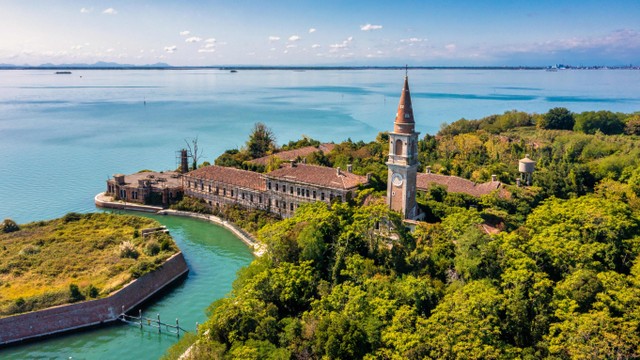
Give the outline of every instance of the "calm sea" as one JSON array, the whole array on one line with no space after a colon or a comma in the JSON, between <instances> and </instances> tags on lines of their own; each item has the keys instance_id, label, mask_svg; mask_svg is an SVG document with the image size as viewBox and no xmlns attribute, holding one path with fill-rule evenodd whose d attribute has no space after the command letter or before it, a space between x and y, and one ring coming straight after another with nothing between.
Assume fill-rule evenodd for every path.
<instances>
[{"instance_id":1,"label":"calm sea","mask_svg":"<svg viewBox=\"0 0 640 360\"><path fill-rule=\"evenodd\" d=\"M207 160L212 162L225 149L243 146L252 125L260 120L272 128L281 144L305 135L325 141L341 141L347 139L371 141L378 132L391 129L404 76L404 70L302 71L188 71L119 71L87 70L75 71L70 75L59 75L48 71L0 71L0 218L10 218L22 222L58 217L70 211L93 211L93 195L105 188L105 180L116 172L129 173L144 169L162 170L176 168L176 151L183 147L185 139L197 137ZM416 70L409 73L417 130L423 133L435 133L443 122L451 122L461 118L477 118L514 109L532 112L544 112L553 107L564 106L575 112L602 109L627 112L640 111L640 71L612 70L587 71L449 70Z\"/></svg>"}]
</instances>

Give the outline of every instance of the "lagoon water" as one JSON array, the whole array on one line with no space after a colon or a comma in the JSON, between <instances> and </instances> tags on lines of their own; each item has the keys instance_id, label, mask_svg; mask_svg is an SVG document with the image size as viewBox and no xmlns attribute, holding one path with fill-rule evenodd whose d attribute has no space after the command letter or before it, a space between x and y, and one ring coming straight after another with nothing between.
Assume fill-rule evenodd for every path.
<instances>
[{"instance_id":1,"label":"lagoon water","mask_svg":"<svg viewBox=\"0 0 640 360\"><path fill-rule=\"evenodd\" d=\"M69 75L57 75L52 71L9 71L0 71L0 218L11 218L20 223L58 217L70 211L83 212L94 211L93 196L105 188L105 180L115 173L130 173L145 169L161 170L177 168L176 151L184 147L185 139L196 137L206 160L212 162L224 149L242 147L254 122L262 121L271 127L281 144L305 135L324 141L373 140L378 132L391 130L405 70L313 70L304 71L270 70L229 72L218 70L153 71L78 70ZM417 132L435 134L443 122L451 122L461 118L473 119L514 109L540 113L559 106L578 112L590 110L640 111L640 70L572 70L553 72L537 70L411 70L409 74ZM183 250L192 271L185 283L145 311L160 312L163 318L180 317L183 324L204 320L206 306L229 291L235 272L251 260L250 252L227 232L211 225L192 220L162 217ZM0 358L94 359L103 358L157 358L176 339L122 326L115 326L0 351Z\"/></svg>"}]
</instances>

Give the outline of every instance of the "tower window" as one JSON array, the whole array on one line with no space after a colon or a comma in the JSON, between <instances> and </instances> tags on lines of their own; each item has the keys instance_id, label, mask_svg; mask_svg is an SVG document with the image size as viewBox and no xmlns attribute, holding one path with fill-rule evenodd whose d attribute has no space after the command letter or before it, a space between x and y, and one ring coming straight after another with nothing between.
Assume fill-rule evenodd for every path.
<instances>
[{"instance_id":1,"label":"tower window","mask_svg":"<svg viewBox=\"0 0 640 360\"><path fill-rule=\"evenodd\" d=\"M403 155L403 145L402 140L398 139L395 143L395 154L396 156L400 156Z\"/></svg>"}]
</instances>

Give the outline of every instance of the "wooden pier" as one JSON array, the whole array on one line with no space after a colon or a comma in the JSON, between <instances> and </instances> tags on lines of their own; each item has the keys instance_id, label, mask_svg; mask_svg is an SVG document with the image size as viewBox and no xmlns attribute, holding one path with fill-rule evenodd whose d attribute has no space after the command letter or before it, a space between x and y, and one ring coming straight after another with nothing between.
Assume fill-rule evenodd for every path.
<instances>
[{"instance_id":1,"label":"wooden pier","mask_svg":"<svg viewBox=\"0 0 640 360\"><path fill-rule=\"evenodd\" d=\"M181 332L186 333L191 332L181 327L180 328L178 317L175 321L175 325L162 322L160 319L160 314L157 314L157 318L150 318L142 316L142 310L140 309L137 317L135 316L127 315L124 311L124 307L123 305L121 314L118 317L118 321L119 320L132 325L137 326L141 329L145 328L143 327L157 328L160 335L163 331L163 327L165 333L175 334L179 337ZM196 322L196 329L198 325Z\"/></svg>"}]
</instances>

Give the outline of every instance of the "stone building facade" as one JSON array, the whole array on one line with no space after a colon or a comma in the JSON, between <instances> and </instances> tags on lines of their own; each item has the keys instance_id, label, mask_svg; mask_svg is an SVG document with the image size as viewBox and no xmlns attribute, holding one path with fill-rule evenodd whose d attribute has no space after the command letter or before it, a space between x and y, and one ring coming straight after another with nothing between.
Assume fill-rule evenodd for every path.
<instances>
[{"instance_id":1,"label":"stone building facade","mask_svg":"<svg viewBox=\"0 0 640 360\"><path fill-rule=\"evenodd\" d=\"M185 195L205 200L211 208L218 208L223 206L237 204L247 208L264 210L285 217L290 217L301 204L310 202L321 201L328 203L335 199L344 200L351 196L360 185L367 185L369 177L354 174L348 171L320 166L292 163L281 168L266 174L232 168L217 166L206 166L183 175L183 182Z\"/></svg>"},{"instance_id":2,"label":"stone building facade","mask_svg":"<svg viewBox=\"0 0 640 360\"><path fill-rule=\"evenodd\" d=\"M165 172L152 172L146 171L128 175L118 174L114 175L112 179L107 180L107 189L106 194L116 199L128 202L151 205L158 205L166 207L182 199L183 194L181 174L176 172L169 171Z\"/></svg>"}]
</instances>

